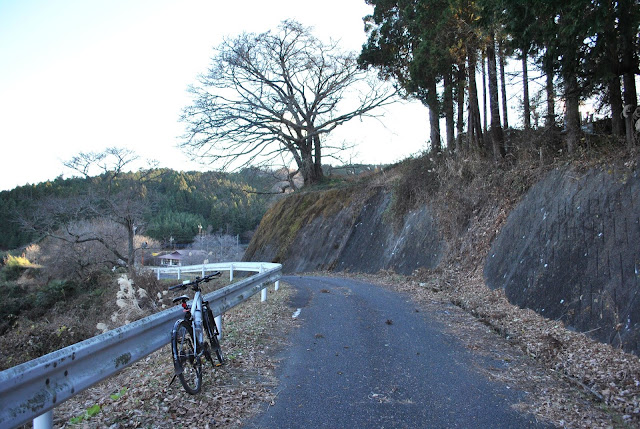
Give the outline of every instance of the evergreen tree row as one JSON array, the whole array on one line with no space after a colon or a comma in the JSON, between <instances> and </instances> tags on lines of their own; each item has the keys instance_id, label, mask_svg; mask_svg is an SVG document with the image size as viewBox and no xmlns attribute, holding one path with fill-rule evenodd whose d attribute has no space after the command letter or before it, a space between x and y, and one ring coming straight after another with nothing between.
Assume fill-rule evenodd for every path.
<instances>
[{"instance_id":1,"label":"evergreen tree row","mask_svg":"<svg viewBox=\"0 0 640 429\"><path fill-rule=\"evenodd\" d=\"M640 6L636 0L609 1L577 0L365 0L375 8L373 14L365 18L368 39L361 52L360 65L377 67L383 77L394 80L407 96L417 98L430 109L431 147L438 152L444 139L449 149L481 148L498 158L505 155L505 140L503 129L508 127L504 72L505 60L510 57L521 61L523 82L522 107L524 128L531 128L531 117L528 70L529 64L535 64L546 79L546 113L545 127L552 128L558 124L558 113L563 113L561 120L566 132L566 148L570 154L580 142L581 124L579 103L590 97L596 97L610 114L613 135L625 137L628 146L634 146L634 123L638 118L635 78L638 73ZM489 112L484 115L485 125L481 124L478 85L483 82L488 76ZM441 140L440 117L446 120L446 138ZM556 112L556 100L562 100L563 112ZM502 100L499 99L499 74L502 81ZM482 82L477 82L477 74L481 70ZM500 106L504 115L501 122Z\"/></svg>"}]
</instances>

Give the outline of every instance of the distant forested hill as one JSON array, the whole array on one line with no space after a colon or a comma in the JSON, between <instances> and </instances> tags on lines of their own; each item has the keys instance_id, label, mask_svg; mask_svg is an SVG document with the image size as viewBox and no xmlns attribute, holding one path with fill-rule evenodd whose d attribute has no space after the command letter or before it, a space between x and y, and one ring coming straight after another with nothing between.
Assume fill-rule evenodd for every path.
<instances>
[{"instance_id":1,"label":"distant forested hill","mask_svg":"<svg viewBox=\"0 0 640 429\"><path fill-rule=\"evenodd\" d=\"M215 233L242 234L255 229L265 211L271 196L260 193L268 190L277 180L273 174L253 169L247 169L237 173L205 172L179 172L167 169L154 170L153 179L145 181L146 191L144 198L149 207L143 227L143 234L165 243L172 238L175 243L190 243L202 227L203 232ZM60 177L52 181L18 187L12 190L0 192L0 250L15 249L28 244L38 238L22 230L16 215L48 199L57 198L63 201L91 193L92 181L84 178L64 179ZM138 173L128 173L134 180Z\"/></svg>"}]
</instances>

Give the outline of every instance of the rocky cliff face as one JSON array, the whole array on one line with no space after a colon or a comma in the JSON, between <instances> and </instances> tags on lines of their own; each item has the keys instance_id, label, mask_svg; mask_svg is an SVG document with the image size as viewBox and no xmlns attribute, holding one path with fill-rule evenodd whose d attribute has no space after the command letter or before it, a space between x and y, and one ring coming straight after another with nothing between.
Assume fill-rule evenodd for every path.
<instances>
[{"instance_id":1,"label":"rocky cliff face","mask_svg":"<svg viewBox=\"0 0 640 429\"><path fill-rule=\"evenodd\" d=\"M628 350L640 351L640 206L640 179L637 172L624 169L602 168L579 173L571 169L555 170L530 190L510 215L488 254L484 271L487 285L493 288L504 288L508 299L519 306L530 308L552 319L562 320L568 326L583 332L590 331L592 336L602 341L623 346Z\"/></svg>"},{"instance_id":2,"label":"rocky cliff face","mask_svg":"<svg viewBox=\"0 0 640 429\"><path fill-rule=\"evenodd\" d=\"M437 226L427 206L412 211L401 219L393 219L388 210L391 198L390 191L379 190L368 197L358 199L360 203L344 205L314 217L308 215L309 206L300 201L306 199L312 199L321 205L326 196L322 193L293 196L283 203L275 206L269 213L270 219L292 219L289 211L292 205L299 208L297 215L307 220L293 235L289 244L284 250L281 245L285 237L274 237L274 240L260 245L254 239L244 256L246 260L276 261L283 264L284 272L302 272L328 269L342 271L374 273L384 269L403 274L410 274L419 267L433 268L437 265L442 253L444 243L437 230ZM274 228L264 222L256 232L257 237Z\"/></svg>"},{"instance_id":3,"label":"rocky cliff face","mask_svg":"<svg viewBox=\"0 0 640 429\"><path fill-rule=\"evenodd\" d=\"M375 273L383 269L392 270L401 274L410 275L418 268L435 268L441 257L444 244L428 206L424 206L410 212L401 219L392 219L389 208L391 197L389 192L379 191L366 201L349 232L349 236L344 247L338 256L335 267L336 271L345 271Z\"/></svg>"},{"instance_id":4,"label":"rocky cliff face","mask_svg":"<svg viewBox=\"0 0 640 429\"><path fill-rule=\"evenodd\" d=\"M483 264L486 283L490 288L503 288L511 303L532 309L549 318L558 320L601 341L621 345L628 351L640 352L640 217L640 179L635 168L594 168L582 173L571 167L562 167L549 172L523 195L504 223L493 217L487 220L486 231L480 235L490 238L500 229ZM409 275L419 268L436 268L445 256L452 259L455 246L445 241L440 231L446 219L437 219L435 213L447 213L427 204L415 208L400 218L394 218L390 208L393 192L383 186L375 190L310 192L294 195L282 201L267 214L245 256L249 260L279 261L287 272L327 270L374 273L384 269ZM498 197L475 203L469 218L478 218L478 213L504 211L499 192ZM478 231L466 226L458 231L457 243L473 243ZM484 249L465 250L474 253L487 253Z\"/></svg>"}]
</instances>

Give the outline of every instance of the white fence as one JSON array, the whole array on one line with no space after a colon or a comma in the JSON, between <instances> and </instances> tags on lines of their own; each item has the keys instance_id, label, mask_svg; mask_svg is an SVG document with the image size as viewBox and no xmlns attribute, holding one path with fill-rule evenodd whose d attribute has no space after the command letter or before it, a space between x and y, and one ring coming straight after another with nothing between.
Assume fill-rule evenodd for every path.
<instances>
[{"instance_id":1,"label":"white fence","mask_svg":"<svg viewBox=\"0 0 640 429\"><path fill-rule=\"evenodd\" d=\"M33 360L0 372L0 428L11 428L22 425L33 419L34 428L52 428L54 407L91 386L107 378L170 342L171 330L176 319L182 317L182 309L177 306ZM259 273L205 295L214 316L218 317L231 308L243 302L256 293L262 291L263 302L266 298L266 285L272 283L278 284L281 274L281 265L266 263L234 263L230 264L212 264L188 267L162 268L157 271L167 274L179 268L178 274L190 272L204 274L211 271L229 271L232 279L234 270Z\"/></svg>"}]
</instances>

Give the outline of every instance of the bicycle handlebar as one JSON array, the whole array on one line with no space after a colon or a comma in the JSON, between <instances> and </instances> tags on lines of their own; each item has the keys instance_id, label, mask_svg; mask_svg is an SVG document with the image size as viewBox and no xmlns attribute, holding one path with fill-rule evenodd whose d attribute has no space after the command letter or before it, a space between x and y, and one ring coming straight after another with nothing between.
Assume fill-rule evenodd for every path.
<instances>
[{"instance_id":1,"label":"bicycle handlebar","mask_svg":"<svg viewBox=\"0 0 640 429\"><path fill-rule=\"evenodd\" d=\"M221 271L217 271L203 277L196 277L193 281L186 283L171 286L167 290L185 289L190 286L198 286L200 283L205 282L209 282L212 278L217 277L221 275Z\"/></svg>"}]
</instances>

